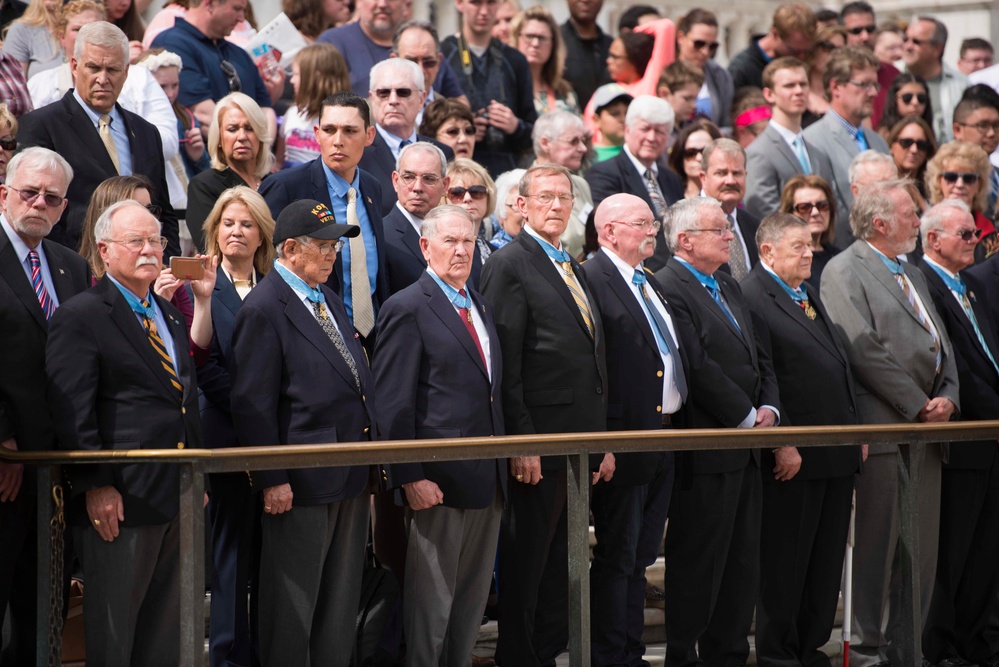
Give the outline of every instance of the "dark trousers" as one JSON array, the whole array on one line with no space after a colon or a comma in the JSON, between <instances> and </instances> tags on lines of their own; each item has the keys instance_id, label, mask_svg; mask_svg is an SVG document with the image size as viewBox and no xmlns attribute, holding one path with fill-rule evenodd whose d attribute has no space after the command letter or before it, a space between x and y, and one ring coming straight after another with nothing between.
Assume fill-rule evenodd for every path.
<instances>
[{"instance_id":1,"label":"dark trousers","mask_svg":"<svg viewBox=\"0 0 999 667\"><path fill-rule=\"evenodd\" d=\"M725 473L691 474L689 480L680 480L674 485L665 544L666 571L665 578L665 626L667 642L666 666L677 667L702 663L707 667L737 667L745 664L749 654L748 637L758 593L761 508L761 477L758 465L752 460L743 469Z\"/></svg>"},{"instance_id":2,"label":"dark trousers","mask_svg":"<svg viewBox=\"0 0 999 667\"><path fill-rule=\"evenodd\" d=\"M835 478L765 482L762 486L761 571L760 596L756 613L756 647L758 663L761 667L830 667L829 658L819 650L830 639L838 600L851 511L854 475Z\"/></svg>"},{"instance_id":3,"label":"dark trousers","mask_svg":"<svg viewBox=\"0 0 999 667\"><path fill-rule=\"evenodd\" d=\"M35 664L37 572L36 565L37 541L35 486L23 483L16 500L0 503L0 629L3 625L9 603L11 630L10 641L0 655L0 666L15 666ZM30 473L26 469L25 478Z\"/></svg>"},{"instance_id":4,"label":"dark trousers","mask_svg":"<svg viewBox=\"0 0 999 667\"><path fill-rule=\"evenodd\" d=\"M120 527L120 535L112 542L105 542L92 526L74 527L73 532L84 575L84 622L88 664L111 667L135 665L173 667L179 664L180 606L179 558L180 540L179 517L168 523L150 526Z\"/></svg>"},{"instance_id":5,"label":"dark trousers","mask_svg":"<svg viewBox=\"0 0 999 667\"><path fill-rule=\"evenodd\" d=\"M597 542L590 570L591 618L591 654L593 666L640 666L646 649L643 640L646 581L645 570L657 560L667 517L674 476L673 453L662 454L653 480L646 484L634 486L621 486L601 482L592 489L592 513Z\"/></svg>"},{"instance_id":6,"label":"dark trousers","mask_svg":"<svg viewBox=\"0 0 999 667\"><path fill-rule=\"evenodd\" d=\"M568 566L566 492L566 471L547 472L537 485L510 482L508 500L501 524L499 554L499 600L500 614L496 661L504 667L527 667L552 666L568 644Z\"/></svg>"},{"instance_id":7,"label":"dark trousers","mask_svg":"<svg viewBox=\"0 0 999 667\"><path fill-rule=\"evenodd\" d=\"M255 627L248 612L247 595L251 581L255 581L255 545L259 540L259 503L250 486L248 476L242 472L211 474L211 496L208 508L211 532L212 574L211 583L210 642L210 667L249 666L254 652L250 628ZM251 603L256 607L255 596Z\"/></svg>"},{"instance_id":8,"label":"dark trousers","mask_svg":"<svg viewBox=\"0 0 999 667\"><path fill-rule=\"evenodd\" d=\"M999 593L999 456L987 470L958 470L945 468L942 472L940 535L935 588L923 640L923 648L927 659L936 662L949 657L960 656L974 662L985 660L997 652L989 644L985 629Z\"/></svg>"},{"instance_id":9,"label":"dark trousers","mask_svg":"<svg viewBox=\"0 0 999 667\"><path fill-rule=\"evenodd\" d=\"M360 598L362 576L369 517L369 494L363 493L356 498L314 506L298 506L281 515L263 514L261 521L260 600L259 613L259 642L262 662L265 667L346 667L350 662Z\"/></svg>"}]
</instances>

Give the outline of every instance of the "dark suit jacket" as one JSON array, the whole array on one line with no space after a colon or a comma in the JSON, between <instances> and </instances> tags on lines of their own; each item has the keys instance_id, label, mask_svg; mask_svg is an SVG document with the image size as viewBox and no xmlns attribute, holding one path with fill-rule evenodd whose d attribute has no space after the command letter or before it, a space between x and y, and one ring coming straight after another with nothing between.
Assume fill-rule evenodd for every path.
<instances>
[{"instance_id":1,"label":"dark suit jacket","mask_svg":"<svg viewBox=\"0 0 999 667\"><path fill-rule=\"evenodd\" d=\"M242 305L242 300L224 272L219 269L211 303L213 334L211 354L208 363L196 369L199 388L199 401L205 444L210 448L239 446L238 438L232 423L230 407L230 392L231 386L229 368L232 357L232 338L237 315Z\"/></svg>"},{"instance_id":2,"label":"dark suit jacket","mask_svg":"<svg viewBox=\"0 0 999 667\"><path fill-rule=\"evenodd\" d=\"M384 248L388 270L389 290L390 294L394 294L417 282L426 271L427 263L420 248L420 236L398 206L394 205L390 213L383 218L385 243ZM475 289L480 282L483 263L478 243L476 243L473 254L471 271L468 281L470 288Z\"/></svg>"},{"instance_id":3,"label":"dark suit jacket","mask_svg":"<svg viewBox=\"0 0 999 667\"><path fill-rule=\"evenodd\" d=\"M188 187L188 202L185 217L185 222L195 245L200 251L204 251L204 238L203 225L221 194L229 188L249 185L231 168L220 170L210 168L199 173L190 179Z\"/></svg>"},{"instance_id":4,"label":"dark suit jacket","mask_svg":"<svg viewBox=\"0 0 999 667\"><path fill-rule=\"evenodd\" d=\"M747 305L751 311L755 329L761 344L770 354L779 388L782 425L806 426L819 425L850 425L860 423L852 375L847 355L815 290L804 282L810 305L819 313L814 321L808 318L802 308L793 301L762 265L756 265L740 284ZM802 459L801 467L794 479L811 479L844 476L858 472L861 466L861 452L858 446L836 447L803 447L798 450ZM774 481L775 458L772 449L762 450L762 472L764 481Z\"/></svg>"},{"instance_id":5,"label":"dark suit jacket","mask_svg":"<svg viewBox=\"0 0 999 667\"><path fill-rule=\"evenodd\" d=\"M335 320L356 365L362 387L359 393L348 365L311 311L277 272L272 270L247 296L237 315L232 340L232 356L229 367L231 380L231 412L241 446L268 446L366 441L373 438L376 425L372 378L361 343L351 335L353 328L341 300L327 286L322 286L328 312ZM259 490L287 483L291 485L296 505L318 505L354 498L366 490L368 482L368 466L259 471L252 474L252 485Z\"/></svg>"},{"instance_id":6,"label":"dark suit jacket","mask_svg":"<svg viewBox=\"0 0 999 667\"><path fill-rule=\"evenodd\" d=\"M759 262L758 250L755 237L759 226L760 220L755 216L742 208L736 208L736 217L739 227L739 231L745 243L747 255L751 268L757 266ZM730 266L726 263L721 266L720 270L725 272L731 274Z\"/></svg>"},{"instance_id":7,"label":"dark suit jacket","mask_svg":"<svg viewBox=\"0 0 999 667\"><path fill-rule=\"evenodd\" d=\"M751 409L767 405L780 409L780 396L769 354L758 342L749 309L736 280L723 272L714 272L722 294L739 326L738 330L689 270L674 258L655 275L673 309L682 345L686 345L691 369L690 376L689 426L696 428L731 428L739 425L749 414ZM753 458L758 458L758 450L732 450L715 452L684 452L679 457L679 465L683 474L729 472L741 469Z\"/></svg>"},{"instance_id":8,"label":"dark suit jacket","mask_svg":"<svg viewBox=\"0 0 999 667\"><path fill-rule=\"evenodd\" d=\"M381 197L381 212L383 216L389 215L398 199L392 181L392 175L396 167L396 159L380 132L376 131L373 143L366 147L358 166L376 179L379 183L383 185ZM428 142L438 147L443 151L448 162L454 159L454 153L452 149L430 137L417 134L417 141Z\"/></svg>"},{"instance_id":9,"label":"dark suit jacket","mask_svg":"<svg viewBox=\"0 0 999 667\"><path fill-rule=\"evenodd\" d=\"M289 169L281 171L262 182L260 192L268 203L272 216L276 219L282 210L289 204L300 199L314 199L332 208L323 164L320 158L311 162ZM378 255L377 283L373 295L374 306L376 310L390 295L388 272L386 268L384 231L380 203L383 191L376 179L361 169L359 184L364 206L374 232ZM344 262L337 262L326 285L337 294L342 296ZM347 221L338 221L345 225Z\"/></svg>"},{"instance_id":10,"label":"dark suit jacket","mask_svg":"<svg viewBox=\"0 0 999 667\"><path fill-rule=\"evenodd\" d=\"M380 316L372 366L380 401L381 436L394 440L448 438L504 435L501 386L503 367L499 340L490 310L478 293L468 290L475 307L485 321L490 345L491 381L474 341L449 300L431 276L424 271L418 282L387 300ZM481 509L489 506L496 498L496 483L501 480L505 489L507 464L504 459L398 464L387 467L387 487L392 488L423 479L435 481L443 493L445 506L463 509Z\"/></svg>"},{"instance_id":11,"label":"dark suit jacket","mask_svg":"<svg viewBox=\"0 0 999 667\"><path fill-rule=\"evenodd\" d=\"M583 319L563 279L536 239L524 230L511 242L491 255L484 267L482 277L482 294L495 309L495 320L503 355L503 399L506 430L508 434L552 433L601 431L606 429L606 388L605 343L599 309L580 267L573 261L572 266L589 302L595 328L594 337L590 336ZM564 468L564 457L542 458L542 472L550 472Z\"/></svg>"},{"instance_id":12,"label":"dark suit jacket","mask_svg":"<svg viewBox=\"0 0 999 667\"><path fill-rule=\"evenodd\" d=\"M623 150L616 157L593 165L586 175L586 179L590 186L594 209L606 198L617 193L629 193L641 198L655 211L642 175L638 172L627 154ZM684 186L682 180L670 169L658 168L658 183L668 207L684 197ZM651 270L656 271L665 266L670 257L663 229L659 231L655 253L644 265Z\"/></svg>"},{"instance_id":13,"label":"dark suit jacket","mask_svg":"<svg viewBox=\"0 0 999 667\"><path fill-rule=\"evenodd\" d=\"M73 168L74 175L67 192L68 205L61 219L49 234L49 239L76 250L80 245L84 219L93 191L103 181L118 174L97 130L70 90L61 100L22 116L17 137L20 148L39 146L53 150L65 158ZM125 123L130 145L133 172L148 177L153 184L152 203L161 206L162 235L169 239L164 258L181 254L178 236L178 221L170 202L165 172L162 144L158 130L146 120L116 105Z\"/></svg>"},{"instance_id":14,"label":"dark suit jacket","mask_svg":"<svg viewBox=\"0 0 999 667\"><path fill-rule=\"evenodd\" d=\"M971 275L986 288L980 293L976 292L976 296L983 306L994 330L999 332L999 253L984 262L969 267L962 275Z\"/></svg>"},{"instance_id":15,"label":"dark suit jacket","mask_svg":"<svg viewBox=\"0 0 999 667\"><path fill-rule=\"evenodd\" d=\"M0 441L15 437L19 451L52 450L56 448L56 438L46 398L45 348L49 327L36 295L18 257L6 234L0 228L0 330L4 339L0 349L0 396ZM43 240L42 245L52 277L57 298L61 304L91 287L90 268L78 254L54 242Z\"/></svg>"},{"instance_id":16,"label":"dark suit jacket","mask_svg":"<svg viewBox=\"0 0 999 667\"><path fill-rule=\"evenodd\" d=\"M194 369L188 349L188 334L182 315L168 302L155 295L156 306L163 312L176 349L177 375L183 386L182 397L173 386L142 325L114 283L106 275L95 287L61 305L51 319L46 354L48 377L48 399L62 450L105 450L203 448ZM178 510L179 469L177 465L159 464L71 466L67 471L71 484L74 522L86 526L85 491L113 485L123 497L125 526L162 524L172 520Z\"/></svg>"},{"instance_id":17,"label":"dark suit jacket","mask_svg":"<svg viewBox=\"0 0 999 667\"><path fill-rule=\"evenodd\" d=\"M607 342L608 403L607 408L607 430L654 430L662 428L663 363L658 344L642 306L605 251L601 249L582 268L600 310ZM616 453L616 471L610 483L617 485L641 485L651 481L665 452ZM674 322L675 316L654 276L647 274L651 298L660 298ZM679 371L687 375L689 371L685 346L678 346ZM676 419L682 418L682 412L677 412Z\"/></svg>"},{"instance_id":18,"label":"dark suit jacket","mask_svg":"<svg viewBox=\"0 0 999 667\"><path fill-rule=\"evenodd\" d=\"M999 414L999 375L979 342L972 323L940 276L923 259L919 266L926 278L936 310L943 320L954 351L958 374L962 418L969 420L995 419ZM950 461L944 465L952 469L989 469L996 456L997 444L994 440L950 443ZM982 301L979 296L998 289L994 283L990 289L968 272L960 272L969 291L969 299L981 332L994 357L999 358L999 338Z\"/></svg>"}]
</instances>

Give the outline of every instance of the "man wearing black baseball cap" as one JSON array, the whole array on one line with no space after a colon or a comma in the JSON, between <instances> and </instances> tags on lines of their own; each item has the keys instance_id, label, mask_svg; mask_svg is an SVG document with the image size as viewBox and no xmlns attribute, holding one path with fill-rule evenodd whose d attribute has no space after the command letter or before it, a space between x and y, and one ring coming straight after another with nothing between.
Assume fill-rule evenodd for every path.
<instances>
[{"instance_id":1,"label":"man wearing black baseball cap","mask_svg":"<svg viewBox=\"0 0 999 667\"><path fill-rule=\"evenodd\" d=\"M331 209L316 200L298 200L279 214L273 238L278 256L272 270L246 298L237 316L232 342L232 416L242 446L265 446L367 441L375 437L374 383L362 348L340 297L325 286L345 237L357 236L360 228L337 223ZM318 664L347 667L351 654L342 647L352 645L368 523L368 467L367 466L256 471L251 484L262 493L259 636L261 661L265 665Z\"/></svg>"}]
</instances>

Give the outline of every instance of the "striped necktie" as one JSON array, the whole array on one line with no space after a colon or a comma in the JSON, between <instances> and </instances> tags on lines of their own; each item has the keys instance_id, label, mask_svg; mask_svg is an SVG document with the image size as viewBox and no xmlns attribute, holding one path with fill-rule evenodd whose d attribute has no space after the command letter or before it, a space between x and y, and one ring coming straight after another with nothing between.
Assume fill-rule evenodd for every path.
<instances>
[{"instance_id":1,"label":"striped necktie","mask_svg":"<svg viewBox=\"0 0 999 667\"><path fill-rule=\"evenodd\" d=\"M312 301L314 314L322 329L329 337L337 350L343 358L353 377L356 389L361 392L361 385L356 364L341 334L331 319L323 301Z\"/></svg>"},{"instance_id":2,"label":"striped necktie","mask_svg":"<svg viewBox=\"0 0 999 667\"><path fill-rule=\"evenodd\" d=\"M583 319L589 333L592 339L594 332L594 325L591 313L586 299L582 291L580 286L576 281L573 272L571 262L567 260L560 263L562 267L561 275Z\"/></svg>"},{"instance_id":3,"label":"striped necktie","mask_svg":"<svg viewBox=\"0 0 999 667\"><path fill-rule=\"evenodd\" d=\"M889 267L907 299L915 311L919 322L930 334L932 338L935 355L936 373L939 374L942 366L942 348L936 332L929 322L909 284L909 280L905 277L904 272L899 264L897 272L891 267Z\"/></svg>"},{"instance_id":4,"label":"striped necktie","mask_svg":"<svg viewBox=\"0 0 999 667\"><path fill-rule=\"evenodd\" d=\"M159 334L155 322L148 314L150 307L150 302L142 299L141 304L145 312L142 313L143 317L143 325L147 332L150 343L160 360L162 367L169 374L171 384L178 392L183 397L183 386L180 382L173 363L170 356L167 351L166 346Z\"/></svg>"},{"instance_id":5,"label":"striped necktie","mask_svg":"<svg viewBox=\"0 0 999 667\"><path fill-rule=\"evenodd\" d=\"M46 319L47 320L51 317L55 309L55 305L44 284L41 273L40 257L36 249L31 249L28 256L31 273L31 277L30 281Z\"/></svg>"}]
</instances>

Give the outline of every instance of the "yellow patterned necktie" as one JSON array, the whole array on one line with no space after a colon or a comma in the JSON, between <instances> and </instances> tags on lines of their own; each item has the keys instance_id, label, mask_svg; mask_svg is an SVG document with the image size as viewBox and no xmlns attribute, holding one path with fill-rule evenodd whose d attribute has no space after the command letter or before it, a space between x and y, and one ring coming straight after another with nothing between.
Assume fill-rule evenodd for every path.
<instances>
[{"instance_id":1,"label":"yellow patterned necktie","mask_svg":"<svg viewBox=\"0 0 999 667\"><path fill-rule=\"evenodd\" d=\"M116 172L120 174L120 166L117 148L110 130L111 117L107 114L103 114L99 120L99 131L100 137L114 165Z\"/></svg>"}]
</instances>

